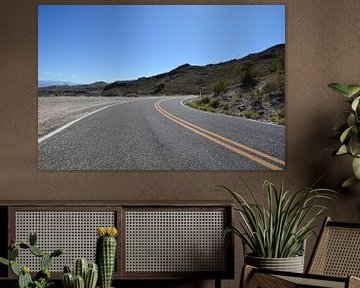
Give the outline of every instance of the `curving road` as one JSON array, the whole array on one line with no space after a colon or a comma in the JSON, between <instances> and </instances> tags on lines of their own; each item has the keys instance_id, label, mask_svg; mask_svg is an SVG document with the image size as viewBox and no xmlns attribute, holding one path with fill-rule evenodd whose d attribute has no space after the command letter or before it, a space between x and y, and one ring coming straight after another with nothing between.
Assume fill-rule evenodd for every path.
<instances>
[{"instance_id":1,"label":"curving road","mask_svg":"<svg viewBox=\"0 0 360 288\"><path fill-rule=\"evenodd\" d=\"M181 104L186 97L154 97L144 98L131 102L118 104L93 114L42 141L38 145L38 167L43 170L266 170L282 170L285 166L285 131L284 127L228 116L200 111Z\"/></svg>"}]
</instances>

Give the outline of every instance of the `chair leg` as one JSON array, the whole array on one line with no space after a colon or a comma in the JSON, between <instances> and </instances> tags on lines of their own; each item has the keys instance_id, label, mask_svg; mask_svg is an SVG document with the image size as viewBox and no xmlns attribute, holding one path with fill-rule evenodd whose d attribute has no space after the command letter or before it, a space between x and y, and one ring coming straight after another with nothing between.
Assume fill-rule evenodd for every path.
<instances>
[{"instance_id":1,"label":"chair leg","mask_svg":"<svg viewBox=\"0 0 360 288\"><path fill-rule=\"evenodd\" d=\"M220 278L216 278L215 281L215 288L221 288L221 279Z\"/></svg>"},{"instance_id":2,"label":"chair leg","mask_svg":"<svg viewBox=\"0 0 360 288\"><path fill-rule=\"evenodd\" d=\"M360 278L355 277L351 276L352 277L349 277L348 287L351 288L360 288Z\"/></svg>"},{"instance_id":3,"label":"chair leg","mask_svg":"<svg viewBox=\"0 0 360 288\"><path fill-rule=\"evenodd\" d=\"M249 285L254 269L255 268L249 265L244 265L244 268L243 266L241 276L239 288L245 288Z\"/></svg>"}]
</instances>

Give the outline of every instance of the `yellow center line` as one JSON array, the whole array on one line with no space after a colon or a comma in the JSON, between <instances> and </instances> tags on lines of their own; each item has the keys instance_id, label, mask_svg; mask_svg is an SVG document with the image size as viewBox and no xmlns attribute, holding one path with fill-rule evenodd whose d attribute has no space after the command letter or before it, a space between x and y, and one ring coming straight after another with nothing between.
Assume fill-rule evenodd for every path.
<instances>
[{"instance_id":1,"label":"yellow center line","mask_svg":"<svg viewBox=\"0 0 360 288\"><path fill-rule=\"evenodd\" d=\"M159 101L158 102L158 106L163 112L168 114L169 116L174 118L190 126L203 132L213 136L224 141L239 147L240 148L264 158L265 158L279 164L284 165L285 165L285 161L282 160L262 152L250 147L227 138L221 136L210 131L204 129L191 123L179 118L172 114L166 111L160 106L160 102L165 100L161 100Z\"/></svg>"},{"instance_id":2,"label":"yellow center line","mask_svg":"<svg viewBox=\"0 0 360 288\"><path fill-rule=\"evenodd\" d=\"M174 122L195 133L201 136L206 138L211 141L228 149L255 162L256 162L263 166L272 170L283 170L282 168L275 165L253 155L245 151L236 148L222 141L230 143L252 152L261 156L264 155L267 155L262 157L270 159L273 158L277 160L273 162L279 162L279 159L276 158L234 141L228 139L209 131L195 125L177 117L166 111L160 106L160 102L164 100L164 99L156 102L155 105L156 110L167 118ZM280 160L281 161L284 163L284 161Z\"/></svg>"}]
</instances>

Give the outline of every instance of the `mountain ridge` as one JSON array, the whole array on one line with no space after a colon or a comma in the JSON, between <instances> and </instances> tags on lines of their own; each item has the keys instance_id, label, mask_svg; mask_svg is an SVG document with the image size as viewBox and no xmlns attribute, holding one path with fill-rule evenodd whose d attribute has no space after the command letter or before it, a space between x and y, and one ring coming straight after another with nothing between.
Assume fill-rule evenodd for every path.
<instances>
[{"instance_id":1,"label":"mountain ridge","mask_svg":"<svg viewBox=\"0 0 360 288\"><path fill-rule=\"evenodd\" d=\"M243 65L247 62L254 62L255 66L269 65L269 61L280 56L285 54L285 44L278 44L261 52L251 54L239 59L234 59L227 61L214 64L210 64L202 66L186 64L181 65L167 72L148 77L142 77L135 80L116 81L111 83L104 87L102 94L104 96L120 96L151 95L181 95L207 93L211 93L216 82L222 79L227 81L230 86L239 81L238 76Z\"/></svg>"}]
</instances>

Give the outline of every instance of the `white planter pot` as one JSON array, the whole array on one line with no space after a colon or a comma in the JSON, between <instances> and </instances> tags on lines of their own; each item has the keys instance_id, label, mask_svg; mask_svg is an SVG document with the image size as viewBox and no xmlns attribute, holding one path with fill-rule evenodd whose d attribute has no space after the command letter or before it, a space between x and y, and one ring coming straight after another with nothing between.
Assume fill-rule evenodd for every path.
<instances>
[{"instance_id":1,"label":"white planter pot","mask_svg":"<svg viewBox=\"0 0 360 288\"><path fill-rule=\"evenodd\" d=\"M269 258L255 257L250 255L246 255L245 259L245 263L252 266L259 268L273 270L278 271L282 271L302 273L304 272L304 256L298 256L286 258Z\"/></svg>"}]
</instances>

